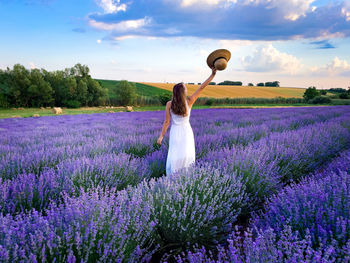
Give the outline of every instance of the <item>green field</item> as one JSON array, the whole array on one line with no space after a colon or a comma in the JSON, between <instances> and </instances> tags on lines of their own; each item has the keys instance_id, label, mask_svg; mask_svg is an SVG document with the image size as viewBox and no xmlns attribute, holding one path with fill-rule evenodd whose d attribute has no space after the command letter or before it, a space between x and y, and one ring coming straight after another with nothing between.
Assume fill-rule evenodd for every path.
<instances>
[{"instance_id":1,"label":"green field","mask_svg":"<svg viewBox=\"0 0 350 263\"><path fill-rule=\"evenodd\" d=\"M163 94L172 94L171 92L163 89L148 85L140 83L135 83L136 87L136 92L139 96L143 96L152 97ZM114 98L115 94L113 93L113 89L119 81L113 80L106 80L96 79L101 85L103 88L107 88L108 90L108 94L110 98Z\"/></svg>"}]
</instances>

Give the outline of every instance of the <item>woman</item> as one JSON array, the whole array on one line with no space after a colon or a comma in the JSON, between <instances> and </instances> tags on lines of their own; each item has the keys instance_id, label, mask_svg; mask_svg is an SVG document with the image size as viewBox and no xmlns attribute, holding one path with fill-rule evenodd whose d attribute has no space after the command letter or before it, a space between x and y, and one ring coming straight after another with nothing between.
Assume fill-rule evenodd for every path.
<instances>
[{"instance_id":1,"label":"woman","mask_svg":"<svg viewBox=\"0 0 350 263\"><path fill-rule=\"evenodd\" d=\"M203 89L211 82L215 75L217 70L212 66L212 73L206 81L195 91L193 95L187 98L187 87L182 83L176 84L173 88L173 93L172 100L167 102L165 113L165 120L163 124L162 130L157 142L160 145L167 130L170 123L170 118L172 123L170 132L168 153L166 165L166 174L169 175L182 168L188 167L195 162L195 145L193 132L189 120L191 108Z\"/></svg>"}]
</instances>

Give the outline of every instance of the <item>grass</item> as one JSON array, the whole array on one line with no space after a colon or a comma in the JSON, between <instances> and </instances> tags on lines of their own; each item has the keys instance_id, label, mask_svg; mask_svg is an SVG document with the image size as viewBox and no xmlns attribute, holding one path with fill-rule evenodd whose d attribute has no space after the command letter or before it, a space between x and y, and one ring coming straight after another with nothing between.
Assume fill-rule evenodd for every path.
<instances>
[{"instance_id":1,"label":"grass","mask_svg":"<svg viewBox=\"0 0 350 263\"><path fill-rule=\"evenodd\" d=\"M15 109L0 109L0 119L9 118L14 118L14 116L22 117L33 117L34 114L38 114L41 116L56 116L51 109L29 108L25 108L21 110ZM218 106L196 105L193 106L193 109L198 109L221 108L239 108L243 109L258 108L271 108L294 107L302 107L325 106L331 106L329 105L321 105L299 104L278 104L280 105L272 104L268 105L264 104L257 105L222 105ZM126 111L124 107L116 108L88 107L84 107L76 109L63 109L63 115L89 114L96 113L122 112ZM141 107L133 107L134 111L164 111L166 106L143 106Z\"/></svg>"},{"instance_id":2,"label":"grass","mask_svg":"<svg viewBox=\"0 0 350 263\"><path fill-rule=\"evenodd\" d=\"M163 94L172 94L170 91L159 88L149 85L141 83L135 83L136 87L136 93L141 96L145 96L152 97ZM96 79L101 85L103 88L107 88L108 90L108 94L110 98L114 98L115 94L113 93L113 89L119 81L115 80L106 80Z\"/></svg>"},{"instance_id":3,"label":"grass","mask_svg":"<svg viewBox=\"0 0 350 263\"><path fill-rule=\"evenodd\" d=\"M262 98L273 98L277 97L290 98L302 98L302 97L306 89L300 88L269 87L245 86L233 86L213 85L209 85L201 92L201 97L226 98L245 98L249 97ZM171 91L175 83L147 83L143 82L142 84L156 87L160 89ZM186 84L187 89L189 94L191 94L201 85Z\"/></svg>"}]
</instances>

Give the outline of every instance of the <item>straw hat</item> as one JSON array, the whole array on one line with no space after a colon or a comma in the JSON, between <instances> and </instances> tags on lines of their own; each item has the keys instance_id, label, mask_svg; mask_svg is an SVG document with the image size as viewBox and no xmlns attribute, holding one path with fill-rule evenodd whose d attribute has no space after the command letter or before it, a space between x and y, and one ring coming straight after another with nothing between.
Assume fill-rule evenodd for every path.
<instances>
[{"instance_id":1,"label":"straw hat","mask_svg":"<svg viewBox=\"0 0 350 263\"><path fill-rule=\"evenodd\" d=\"M214 66L218 70L224 70L227 66L227 62L230 60L231 56L231 52L225 49L219 49L214 51L208 56L207 61L207 63L210 68Z\"/></svg>"}]
</instances>

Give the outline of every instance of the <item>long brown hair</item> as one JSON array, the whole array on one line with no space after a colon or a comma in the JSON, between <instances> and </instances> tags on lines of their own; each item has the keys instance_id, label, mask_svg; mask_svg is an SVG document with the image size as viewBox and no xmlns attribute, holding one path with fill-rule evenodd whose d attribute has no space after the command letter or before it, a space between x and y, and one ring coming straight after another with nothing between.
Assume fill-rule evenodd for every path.
<instances>
[{"instance_id":1,"label":"long brown hair","mask_svg":"<svg viewBox=\"0 0 350 263\"><path fill-rule=\"evenodd\" d=\"M185 87L183 83L177 83L173 88L173 94L172 98L171 109L175 114L183 116L186 116L187 114L186 100Z\"/></svg>"}]
</instances>

